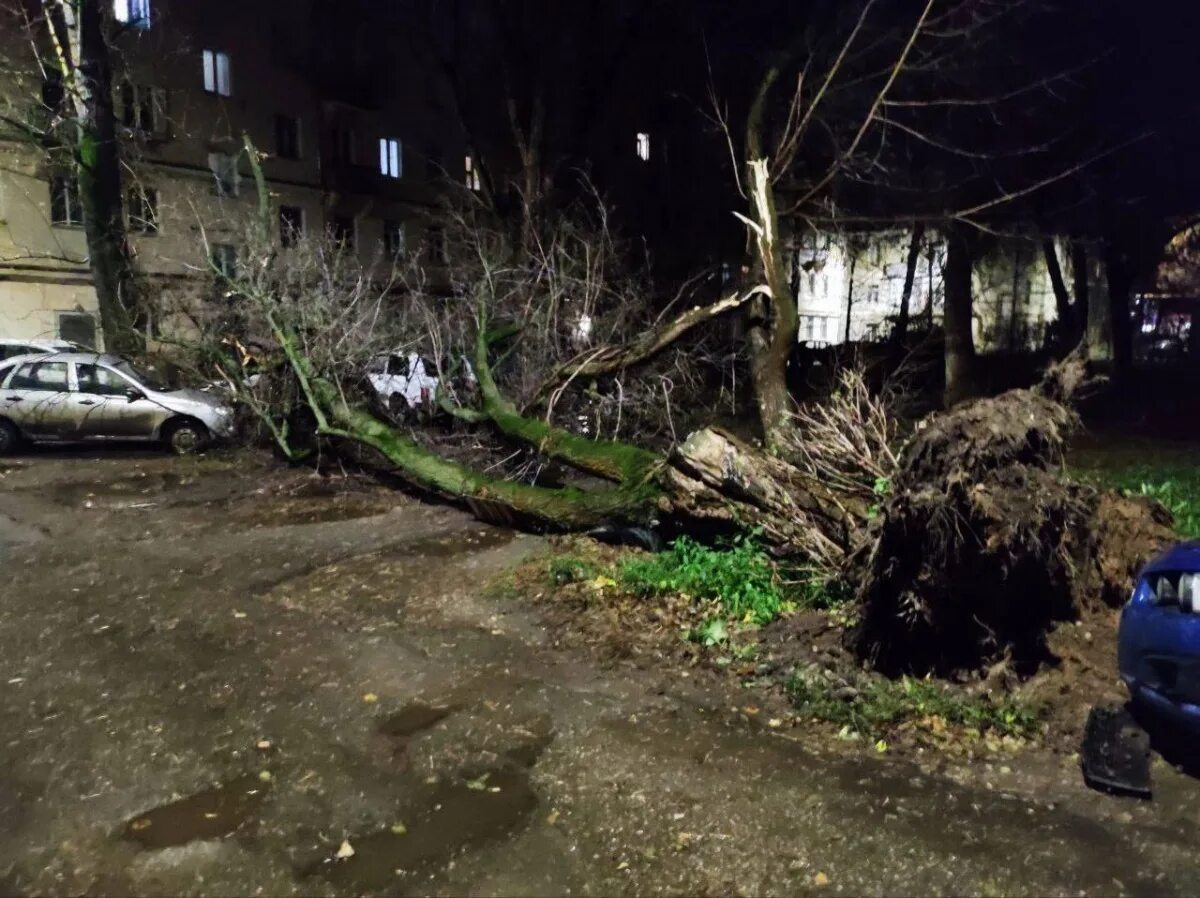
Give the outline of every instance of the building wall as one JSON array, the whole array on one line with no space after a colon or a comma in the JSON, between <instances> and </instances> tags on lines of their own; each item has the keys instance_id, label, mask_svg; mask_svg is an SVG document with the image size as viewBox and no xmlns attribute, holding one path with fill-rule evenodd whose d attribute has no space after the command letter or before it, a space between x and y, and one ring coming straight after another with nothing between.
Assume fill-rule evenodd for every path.
<instances>
[{"instance_id":1,"label":"building wall","mask_svg":"<svg viewBox=\"0 0 1200 898\"><path fill-rule=\"evenodd\" d=\"M900 309L912 233L909 229L866 233L808 232L797 238L793 278L800 316L800 340L807 343L840 344L849 338L851 342L886 338ZM1036 349L1043 345L1047 329L1056 320L1057 307L1040 239L1018 237L994 237L973 265L974 340L979 351ZM938 233L930 230L922 242L910 300L910 317L941 322L944 299L943 278L946 254L945 239ZM1071 277L1070 254L1060 245L1058 256L1069 286Z\"/></svg>"},{"instance_id":2,"label":"building wall","mask_svg":"<svg viewBox=\"0 0 1200 898\"><path fill-rule=\"evenodd\" d=\"M404 25L400 5L321 0L152 0L153 22L148 30L129 29L119 36L113 53L119 79L158 92L160 116L150 136L123 130L129 187L152 188L158 197L158 233L130 235L137 262L162 307L192 304L210 278L207 245L224 242L240 249L257 200L248 165L242 160L238 197L217 197L209 154L240 152L245 134L262 153L276 223L281 204L302 208L305 231L323 231L336 216L353 219L358 253L364 264L381 262L384 222L402 222L409 251L419 251L436 217L446 178L462 183L466 143L433 84L400 53L388 52L388 35ZM80 310L97 316L96 295L89 285L83 228L51 224L48 160L38 146L0 140L0 337L57 336L57 312ZM36 101L41 89L21 26L7 19L0 23L0 52L14 64L0 67L0 103L10 110ZM227 52L232 66L232 96L225 97L204 91L202 50ZM299 119L300 159L277 156L276 114ZM383 137L401 140L403 172L396 180L380 174L378 140ZM334 159L331 134L334 127L354 130L356 157L343 162ZM123 110L118 88L118 117Z\"/></svg>"}]
</instances>

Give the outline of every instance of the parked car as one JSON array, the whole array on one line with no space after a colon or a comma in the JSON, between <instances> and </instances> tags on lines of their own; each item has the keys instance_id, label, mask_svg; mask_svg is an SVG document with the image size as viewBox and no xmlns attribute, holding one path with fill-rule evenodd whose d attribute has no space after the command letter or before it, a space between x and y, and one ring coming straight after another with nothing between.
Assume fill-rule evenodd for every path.
<instances>
[{"instance_id":1,"label":"parked car","mask_svg":"<svg viewBox=\"0 0 1200 898\"><path fill-rule=\"evenodd\" d=\"M393 354L380 356L374 359L368 367L367 374L371 387L392 413L400 413L411 410L431 410L437 399L439 384L438 367L431 361L414 352L407 355ZM463 360L461 364L462 386L473 385L476 379L469 363Z\"/></svg>"},{"instance_id":2,"label":"parked car","mask_svg":"<svg viewBox=\"0 0 1200 898\"><path fill-rule=\"evenodd\" d=\"M1157 557L1141 571L1133 595L1123 610L1120 623L1118 660L1120 673L1135 705L1200 733L1200 542L1180 543Z\"/></svg>"},{"instance_id":3,"label":"parked car","mask_svg":"<svg viewBox=\"0 0 1200 898\"><path fill-rule=\"evenodd\" d=\"M0 363L0 454L10 451L22 439L38 442L70 442L94 440L127 440L160 441L179 455L200 451L216 439L229 438L234 432L233 408L217 397L197 390L171 389L121 357L90 352L57 352L48 354L19 356Z\"/></svg>"},{"instance_id":4,"label":"parked car","mask_svg":"<svg viewBox=\"0 0 1200 898\"><path fill-rule=\"evenodd\" d=\"M0 362L19 356L24 355L66 351L90 351L83 347L61 340L46 340L40 339L32 340L8 338L0 338Z\"/></svg>"}]
</instances>

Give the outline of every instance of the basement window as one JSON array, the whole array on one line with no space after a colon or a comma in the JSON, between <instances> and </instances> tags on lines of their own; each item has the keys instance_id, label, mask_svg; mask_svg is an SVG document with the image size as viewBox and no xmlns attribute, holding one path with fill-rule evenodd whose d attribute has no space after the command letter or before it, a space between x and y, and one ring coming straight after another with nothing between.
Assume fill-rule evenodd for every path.
<instances>
[{"instance_id":1,"label":"basement window","mask_svg":"<svg viewBox=\"0 0 1200 898\"><path fill-rule=\"evenodd\" d=\"M230 244L215 243L211 245L211 264L216 273L223 278L232 280L236 277L238 264L236 247Z\"/></svg>"},{"instance_id":2,"label":"basement window","mask_svg":"<svg viewBox=\"0 0 1200 898\"><path fill-rule=\"evenodd\" d=\"M208 49L204 49L202 54L204 89L207 93L228 97L232 95L232 82L230 57L226 52Z\"/></svg>"}]
</instances>

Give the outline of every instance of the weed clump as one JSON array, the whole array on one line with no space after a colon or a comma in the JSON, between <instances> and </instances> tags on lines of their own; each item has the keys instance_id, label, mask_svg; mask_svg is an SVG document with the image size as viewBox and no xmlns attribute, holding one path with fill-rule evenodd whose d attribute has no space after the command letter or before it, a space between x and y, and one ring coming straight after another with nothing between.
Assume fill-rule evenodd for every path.
<instances>
[{"instance_id":1,"label":"weed clump","mask_svg":"<svg viewBox=\"0 0 1200 898\"><path fill-rule=\"evenodd\" d=\"M908 722L927 723L939 721L943 724L1018 738L1029 738L1038 732L1040 714L1037 709L1008 696L998 700L960 695L929 681L906 677L895 680L877 677L868 679L856 687L830 680L815 673L795 673L788 682L787 689L793 705L804 715L840 726L848 733L876 739L888 730Z\"/></svg>"},{"instance_id":2,"label":"weed clump","mask_svg":"<svg viewBox=\"0 0 1200 898\"><path fill-rule=\"evenodd\" d=\"M598 568L594 563L586 559L573 555L564 555L551 558L548 567L548 575L552 584L558 586L581 582L593 579L598 575Z\"/></svg>"},{"instance_id":3,"label":"weed clump","mask_svg":"<svg viewBox=\"0 0 1200 898\"><path fill-rule=\"evenodd\" d=\"M776 618L788 605L781 582L771 558L752 537L743 535L722 549L708 547L686 537L678 538L667 551L647 558L626 559L618 569L618 582L631 592L644 596L679 594L702 600L717 600L730 617L762 625Z\"/></svg>"}]
</instances>

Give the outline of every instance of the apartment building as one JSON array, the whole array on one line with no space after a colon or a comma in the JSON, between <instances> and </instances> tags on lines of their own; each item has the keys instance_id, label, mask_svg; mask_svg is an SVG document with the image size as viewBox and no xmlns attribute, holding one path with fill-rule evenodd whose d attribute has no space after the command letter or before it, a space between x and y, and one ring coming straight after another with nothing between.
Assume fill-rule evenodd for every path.
<instances>
[{"instance_id":1,"label":"apartment building","mask_svg":"<svg viewBox=\"0 0 1200 898\"><path fill-rule=\"evenodd\" d=\"M242 235L258 201L242 148L244 134L267 156L263 167L270 191L275 238L285 245L301 233L327 229L369 264L417 250L437 235L438 200L448 182L464 183L471 162L442 87L398 48L405 26L403 5L356 0L107 0L119 26L114 40L115 102L128 167L126 209L138 266L160 306L178 308L211 292L210 259L231 270L243 256ZM97 302L90 281L78 196L71 179L55 172L41 149L18 140L0 144L0 335L22 338L57 337L88 343L99 340ZM11 107L36 104L41 95L27 33L16 18L0 23L5 58L18 61L0 73L0 97Z\"/></svg>"},{"instance_id":2,"label":"apartment building","mask_svg":"<svg viewBox=\"0 0 1200 898\"><path fill-rule=\"evenodd\" d=\"M822 345L874 340L888 336L901 305L913 230L903 228L861 232L809 231L797 237L793 277L800 318L799 339L806 343ZM973 329L976 348L982 352L1006 350L1031 350L1041 347L1057 315L1057 304L1040 236L996 236L973 265ZM921 238L909 307L912 319L941 322L944 299L943 277L946 255L945 238L932 229ZM1057 255L1069 284L1072 278L1069 248L1060 241ZM1089 275L1090 289L1103 291L1107 287L1095 259Z\"/></svg>"}]
</instances>

